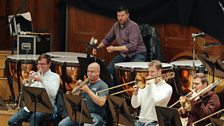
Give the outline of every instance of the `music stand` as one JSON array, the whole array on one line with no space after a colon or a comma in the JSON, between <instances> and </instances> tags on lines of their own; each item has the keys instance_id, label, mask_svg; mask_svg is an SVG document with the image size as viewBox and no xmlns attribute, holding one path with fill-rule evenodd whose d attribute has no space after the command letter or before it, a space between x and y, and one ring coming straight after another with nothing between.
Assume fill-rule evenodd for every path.
<instances>
[{"instance_id":1,"label":"music stand","mask_svg":"<svg viewBox=\"0 0 224 126\"><path fill-rule=\"evenodd\" d=\"M201 54L198 56L201 61L208 71L213 77L213 81L211 82L214 82L214 76L224 77L224 63L222 63L222 62L219 58L211 56L209 56L205 53Z\"/></svg>"},{"instance_id":2,"label":"music stand","mask_svg":"<svg viewBox=\"0 0 224 126\"><path fill-rule=\"evenodd\" d=\"M128 108L127 104L124 98L121 98L116 96L108 95L107 98L108 103L111 114L112 114L113 122L116 123L116 126L120 125L118 124L129 126L134 126L134 120L131 116L129 111Z\"/></svg>"},{"instance_id":3,"label":"music stand","mask_svg":"<svg viewBox=\"0 0 224 126\"><path fill-rule=\"evenodd\" d=\"M7 106L6 105L0 96L0 110L8 110Z\"/></svg>"},{"instance_id":4,"label":"music stand","mask_svg":"<svg viewBox=\"0 0 224 126\"><path fill-rule=\"evenodd\" d=\"M89 112L86 104L82 98L81 96L69 94L65 95L64 93L63 97L64 95L63 99L64 97L64 103L67 110L69 116L71 120L75 123L86 123L93 124L92 118Z\"/></svg>"},{"instance_id":5,"label":"music stand","mask_svg":"<svg viewBox=\"0 0 224 126\"><path fill-rule=\"evenodd\" d=\"M212 124L212 126L224 126L224 120L222 120L214 118L211 117L210 120Z\"/></svg>"},{"instance_id":6,"label":"music stand","mask_svg":"<svg viewBox=\"0 0 224 126\"><path fill-rule=\"evenodd\" d=\"M180 120L179 113L178 115L178 111L177 109L165 107L155 106L158 120L159 124L159 126L182 126L182 124Z\"/></svg>"},{"instance_id":7,"label":"music stand","mask_svg":"<svg viewBox=\"0 0 224 126\"><path fill-rule=\"evenodd\" d=\"M23 89L23 96L25 105L29 110L30 111L34 112L34 123L36 120L36 112L42 112L52 114L53 112L53 107L48 96L46 91L45 88L32 87L24 86Z\"/></svg>"}]
</instances>

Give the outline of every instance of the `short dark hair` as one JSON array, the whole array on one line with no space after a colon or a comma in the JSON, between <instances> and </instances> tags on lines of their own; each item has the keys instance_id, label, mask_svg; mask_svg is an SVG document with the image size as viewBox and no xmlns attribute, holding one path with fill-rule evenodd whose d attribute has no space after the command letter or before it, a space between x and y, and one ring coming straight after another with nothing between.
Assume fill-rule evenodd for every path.
<instances>
[{"instance_id":1,"label":"short dark hair","mask_svg":"<svg viewBox=\"0 0 224 126\"><path fill-rule=\"evenodd\" d=\"M200 78L202 83L202 84L207 83L208 86L208 80L205 74L203 73L196 73L193 78L196 79L196 78Z\"/></svg>"},{"instance_id":2,"label":"short dark hair","mask_svg":"<svg viewBox=\"0 0 224 126\"><path fill-rule=\"evenodd\" d=\"M123 6L119 6L116 11L118 12L125 11L126 13L130 13L129 12L128 8L127 8Z\"/></svg>"},{"instance_id":3,"label":"short dark hair","mask_svg":"<svg viewBox=\"0 0 224 126\"><path fill-rule=\"evenodd\" d=\"M45 53L43 54L38 57L38 61L40 61L42 59L46 59L47 60L47 64L51 63L51 58L48 54L47 56Z\"/></svg>"}]
</instances>

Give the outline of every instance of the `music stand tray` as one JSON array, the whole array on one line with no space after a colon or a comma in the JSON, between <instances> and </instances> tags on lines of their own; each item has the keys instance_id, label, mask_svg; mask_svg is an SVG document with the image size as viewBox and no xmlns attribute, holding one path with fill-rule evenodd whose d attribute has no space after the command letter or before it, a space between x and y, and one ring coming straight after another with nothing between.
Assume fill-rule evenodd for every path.
<instances>
[{"instance_id":1,"label":"music stand tray","mask_svg":"<svg viewBox=\"0 0 224 126\"><path fill-rule=\"evenodd\" d=\"M52 114L53 112L53 107L47 94L46 90L43 88L32 87L24 86L23 89L23 95L25 106L30 110L28 111L37 112L42 112Z\"/></svg>"},{"instance_id":2,"label":"music stand tray","mask_svg":"<svg viewBox=\"0 0 224 126\"><path fill-rule=\"evenodd\" d=\"M8 110L8 108L0 96L0 110Z\"/></svg>"},{"instance_id":3,"label":"music stand tray","mask_svg":"<svg viewBox=\"0 0 224 126\"><path fill-rule=\"evenodd\" d=\"M212 124L212 126L224 126L224 120L222 120L214 118L211 117L210 120Z\"/></svg>"},{"instance_id":4,"label":"music stand tray","mask_svg":"<svg viewBox=\"0 0 224 126\"><path fill-rule=\"evenodd\" d=\"M178 111L177 109L165 107L155 106L158 120L159 124L159 126L182 126L182 124L180 120L179 113L178 115Z\"/></svg>"},{"instance_id":5,"label":"music stand tray","mask_svg":"<svg viewBox=\"0 0 224 126\"><path fill-rule=\"evenodd\" d=\"M83 97L76 95L68 94L64 95L66 94L62 95L65 97L63 97L64 99L64 103L67 110L69 116L71 120L75 123L86 123L93 124L92 118L89 112L86 104L82 98Z\"/></svg>"},{"instance_id":6,"label":"music stand tray","mask_svg":"<svg viewBox=\"0 0 224 126\"><path fill-rule=\"evenodd\" d=\"M130 126L134 126L134 120L131 116L126 102L124 98L121 98L116 96L108 95L107 98L108 103L110 111L112 115L113 121L114 122L118 125L117 126L121 124L121 125Z\"/></svg>"}]
</instances>

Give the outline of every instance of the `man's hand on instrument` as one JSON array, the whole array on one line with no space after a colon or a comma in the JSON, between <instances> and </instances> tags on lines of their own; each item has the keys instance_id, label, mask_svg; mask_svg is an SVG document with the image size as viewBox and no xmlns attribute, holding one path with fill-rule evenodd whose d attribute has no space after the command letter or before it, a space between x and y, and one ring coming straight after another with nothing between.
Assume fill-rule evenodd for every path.
<instances>
[{"instance_id":1,"label":"man's hand on instrument","mask_svg":"<svg viewBox=\"0 0 224 126\"><path fill-rule=\"evenodd\" d=\"M133 88L134 92L133 90L133 95L138 95L138 91L139 89L137 85L134 85Z\"/></svg>"},{"instance_id":2,"label":"man's hand on instrument","mask_svg":"<svg viewBox=\"0 0 224 126\"><path fill-rule=\"evenodd\" d=\"M29 77L30 77L34 76L35 72L36 71L31 70L29 73Z\"/></svg>"},{"instance_id":3,"label":"man's hand on instrument","mask_svg":"<svg viewBox=\"0 0 224 126\"><path fill-rule=\"evenodd\" d=\"M181 116L181 114L185 114L186 113L186 109L182 107L181 106L178 110L178 112Z\"/></svg>"},{"instance_id":4,"label":"man's hand on instrument","mask_svg":"<svg viewBox=\"0 0 224 126\"><path fill-rule=\"evenodd\" d=\"M97 55L97 49L93 48L92 51L92 55L95 56Z\"/></svg>"},{"instance_id":5,"label":"man's hand on instrument","mask_svg":"<svg viewBox=\"0 0 224 126\"><path fill-rule=\"evenodd\" d=\"M35 75L34 80L35 80L42 83L43 82L43 78L39 75Z\"/></svg>"},{"instance_id":6,"label":"man's hand on instrument","mask_svg":"<svg viewBox=\"0 0 224 126\"><path fill-rule=\"evenodd\" d=\"M88 94L89 91L91 91L88 86L89 85L84 84L84 85L80 87L80 90Z\"/></svg>"}]
</instances>

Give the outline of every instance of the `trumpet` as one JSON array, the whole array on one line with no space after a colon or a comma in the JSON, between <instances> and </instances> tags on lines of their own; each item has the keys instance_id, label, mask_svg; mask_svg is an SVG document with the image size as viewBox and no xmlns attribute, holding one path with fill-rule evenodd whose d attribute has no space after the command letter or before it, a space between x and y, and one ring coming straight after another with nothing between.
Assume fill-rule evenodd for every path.
<instances>
[{"instance_id":1,"label":"trumpet","mask_svg":"<svg viewBox=\"0 0 224 126\"><path fill-rule=\"evenodd\" d=\"M24 80L23 83L27 85L28 86L34 83L35 81L35 77L36 75L43 76L42 72L41 71L41 70L38 71L33 73L29 78L29 79Z\"/></svg>"},{"instance_id":2,"label":"trumpet","mask_svg":"<svg viewBox=\"0 0 224 126\"><path fill-rule=\"evenodd\" d=\"M90 80L92 76L89 76L88 78L83 81L75 87L73 89L71 92L71 94L75 94L79 95L80 93L80 88L84 85L90 82Z\"/></svg>"},{"instance_id":3,"label":"trumpet","mask_svg":"<svg viewBox=\"0 0 224 126\"><path fill-rule=\"evenodd\" d=\"M136 83L134 84L136 84L138 88L142 89L145 88L146 84L145 82L148 80L150 80L161 77L161 78L166 80L171 78L175 77L175 73L173 72L168 72L168 73L160 75L153 77L145 77L137 75L135 80L133 81L128 82L123 84L112 87L102 90L96 92L96 94L98 97L100 93L114 89L124 86L128 85ZM131 88L128 89L120 91L110 94L110 95L114 95L121 94L121 93L129 91Z\"/></svg>"}]
</instances>

